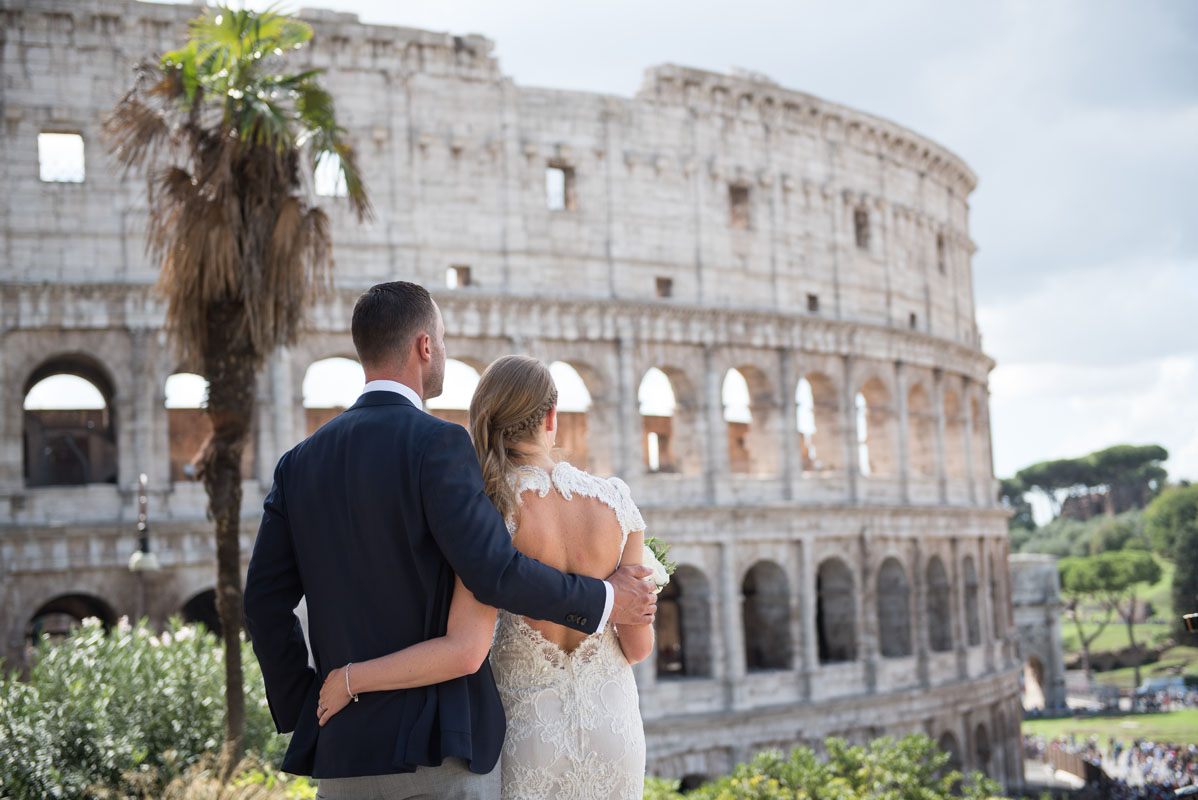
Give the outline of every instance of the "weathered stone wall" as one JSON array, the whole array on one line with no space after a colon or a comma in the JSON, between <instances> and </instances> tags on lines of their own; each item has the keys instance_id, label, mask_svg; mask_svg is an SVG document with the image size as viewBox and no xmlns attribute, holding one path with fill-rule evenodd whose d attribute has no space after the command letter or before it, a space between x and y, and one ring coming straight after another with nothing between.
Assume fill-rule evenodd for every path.
<instances>
[{"instance_id":1,"label":"weathered stone wall","mask_svg":"<svg viewBox=\"0 0 1198 800\"><path fill-rule=\"evenodd\" d=\"M956 155L896 124L749 76L719 75L667 65L650 69L636 98L519 87L502 75L486 39L359 24L351 15L307 11L317 38L303 58L325 69L342 119L361 154L378 219L360 227L334 199L327 203L334 222L337 292L314 308L300 342L273 357L260 377L253 463L247 464L243 548L248 552L275 460L324 416L302 406L301 385L311 363L353 353L347 330L356 293L378 280L402 278L430 285L445 314L449 355L478 368L508 351L568 362L585 381L593 403L577 429L593 471L626 477L653 533L670 541L680 569L662 637L672 649L637 666L652 772L676 777L718 774L762 747L921 730L951 746L963 764L1019 784L1019 667L1012 634L1005 514L996 504L989 448L987 372L974 319L967 203L976 179ZM158 622L213 585L213 548L200 485L173 477L165 379L188 368L170 352L144 246L144 183L113 171L99 135L100 119L128 84L133 61L177 44L195 8L132 2L0 1L4 77L0 149L0 501L9 511L0 533L0 594L5 654L18 660L38 611L93 607L99 614L145 613ZM114 427L116 484L38 487L26 481L24 396L38 377L69 371L101 384ZM83 183L46 183L38 178L38 133L81 133L88 157ZM140 472L149 476L152 546L164 568L142 579L126 570L136 539L136 484ZM654 366L670 377L677 404L672 418L641 417L636 396L641 377ZM729 430L720 396L724 375L735 367L748 383L752 421ZM645 454L648 433L668 433L671 470L648 471ZM548 168L563 169L568 202L551 210L544 187ZM809 385L815 432L799 434L799 382ZM452 266L469 267L469 285L443 289Z\"/></svg>"},{"instance_id":2,"label":"weathered stone wall","mask_svg":"<svg viewBox=\"0 0 1198 800\"><path fill-rule=\"evenodd\" d=\"M1014 554L1009 557L1012 591L1012 604L1016 638L1024 672L1024 699L1026 707L1052 711L1066 709L1064 653L1061 626L1062 604L1057 558L1051 555L1033 554Z\"/></svg>"}]
</instances>

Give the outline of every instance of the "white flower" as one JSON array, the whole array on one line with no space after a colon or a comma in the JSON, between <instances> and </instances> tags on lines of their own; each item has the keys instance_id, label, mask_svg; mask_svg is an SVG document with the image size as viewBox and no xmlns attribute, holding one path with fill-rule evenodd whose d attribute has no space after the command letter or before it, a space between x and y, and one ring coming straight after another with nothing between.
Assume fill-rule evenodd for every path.
<instances>
[{"instance_id":1,"label":"white flower","mask_svg":"<svg viewBox=\"0 0 1198 800\"><path fill-rule=\"evenodd\" d=\"M652 550L648 545L644 545L643 550L643 565L652 568L652 574L645 580L650 580L656 584L656 588L655 593L660 593L665 586L669 583L670 578L665 568L656 557Z\"/></svg>"}]
</instances>

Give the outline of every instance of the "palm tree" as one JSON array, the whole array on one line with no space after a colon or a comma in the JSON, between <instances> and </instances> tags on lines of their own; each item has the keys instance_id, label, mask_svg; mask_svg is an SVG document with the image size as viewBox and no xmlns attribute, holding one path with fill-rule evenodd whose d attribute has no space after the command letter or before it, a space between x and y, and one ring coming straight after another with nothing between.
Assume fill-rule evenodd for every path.
<instances>
[{"instance_id":1,"label":"palm tree","mask_svg":"<svg viewBox=\"0 0 1198 800\"><path fill-rule=\"evenodd\" d=\"M285 57L309 41L313 31L306 24L270 10L261 13L214 8L192 21L185 46L136 68L134 84L104 122L110 149L125 170L144 169L148 185L148 253L162 264L158 287L166 302L166 323L182 361L197 366L208 382L207 415L213 429L197 462L217 532L217 608L222 627L226 670L226 769L231 770L243 753L244 704L239 637L243 626L239 533L241 498L241 457L253 419L256 375L265 358L277 348L294 342L307 302L331 284L331 239L326 212L309 202L308 178L322 158L336 158L349 204L361 221L372 215L353 152L335 120L332 98L316 81L319 70L283 74Z\"/></svg>"}]
</instances>

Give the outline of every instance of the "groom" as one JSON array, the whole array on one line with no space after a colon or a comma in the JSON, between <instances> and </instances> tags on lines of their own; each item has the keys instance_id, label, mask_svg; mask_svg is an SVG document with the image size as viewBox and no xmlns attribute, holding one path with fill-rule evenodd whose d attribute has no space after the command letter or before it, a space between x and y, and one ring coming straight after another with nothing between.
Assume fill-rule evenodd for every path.
<instances>
[{"instance_id":1,"label":"groom","mask_svg":"<svg viewBox=\"0 0 1198 800\"><path fill-rule=\"evenodd\" d=\"M321 728L317 724L317 697L328 668L389 653L445 633L455 574L484 603L590 633L610 624L652 623L656 607L644 567L623 567L606 581L561 573L515 551L501 516L486 497L476 456L465 430L424 413L421 401L441 394L445 360L441 312L424 288L404 281L376 285L359 298L353 312L352 338L368 381L357 403L284 455L278 463L249 566L244 600L246 626L262 669L270 709L279 732L295 731L283 763L284 771L320 777L320 798L499 797L499 770L495 767L504 736L504 715L487 661L475 674L429 687L364 694ZM310 643L317 672L308 668L308 653L293 610L302 596L307 598Z\"/></svg>"}]
</instances>

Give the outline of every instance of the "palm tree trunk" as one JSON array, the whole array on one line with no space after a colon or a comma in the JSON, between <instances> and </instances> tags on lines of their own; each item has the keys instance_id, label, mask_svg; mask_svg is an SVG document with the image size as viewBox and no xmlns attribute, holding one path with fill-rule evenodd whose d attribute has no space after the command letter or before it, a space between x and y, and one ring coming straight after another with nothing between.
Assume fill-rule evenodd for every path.
<instances>
[{"instance_id":1,"label":"palm tree trunk","mask_svg":"<svg viewBox=\"0 0 1198 800\"><path fill-rule=\"evenodd\" d=\"M243 336L237 336L240 308L234 303L210 306L208 334L204 350L204 367L209 386L207 413L212 425L212 434L200 458L200 474L209 498L209 506L216 528L217 572L217 609L222 627L226 683L226 715L224 760L225 780L229 779L244 753L245 702L241 659L242 603L242 580L240 560L241 461L253 417L255 389L255 361Z\"/></svg>"}]
</instances>

